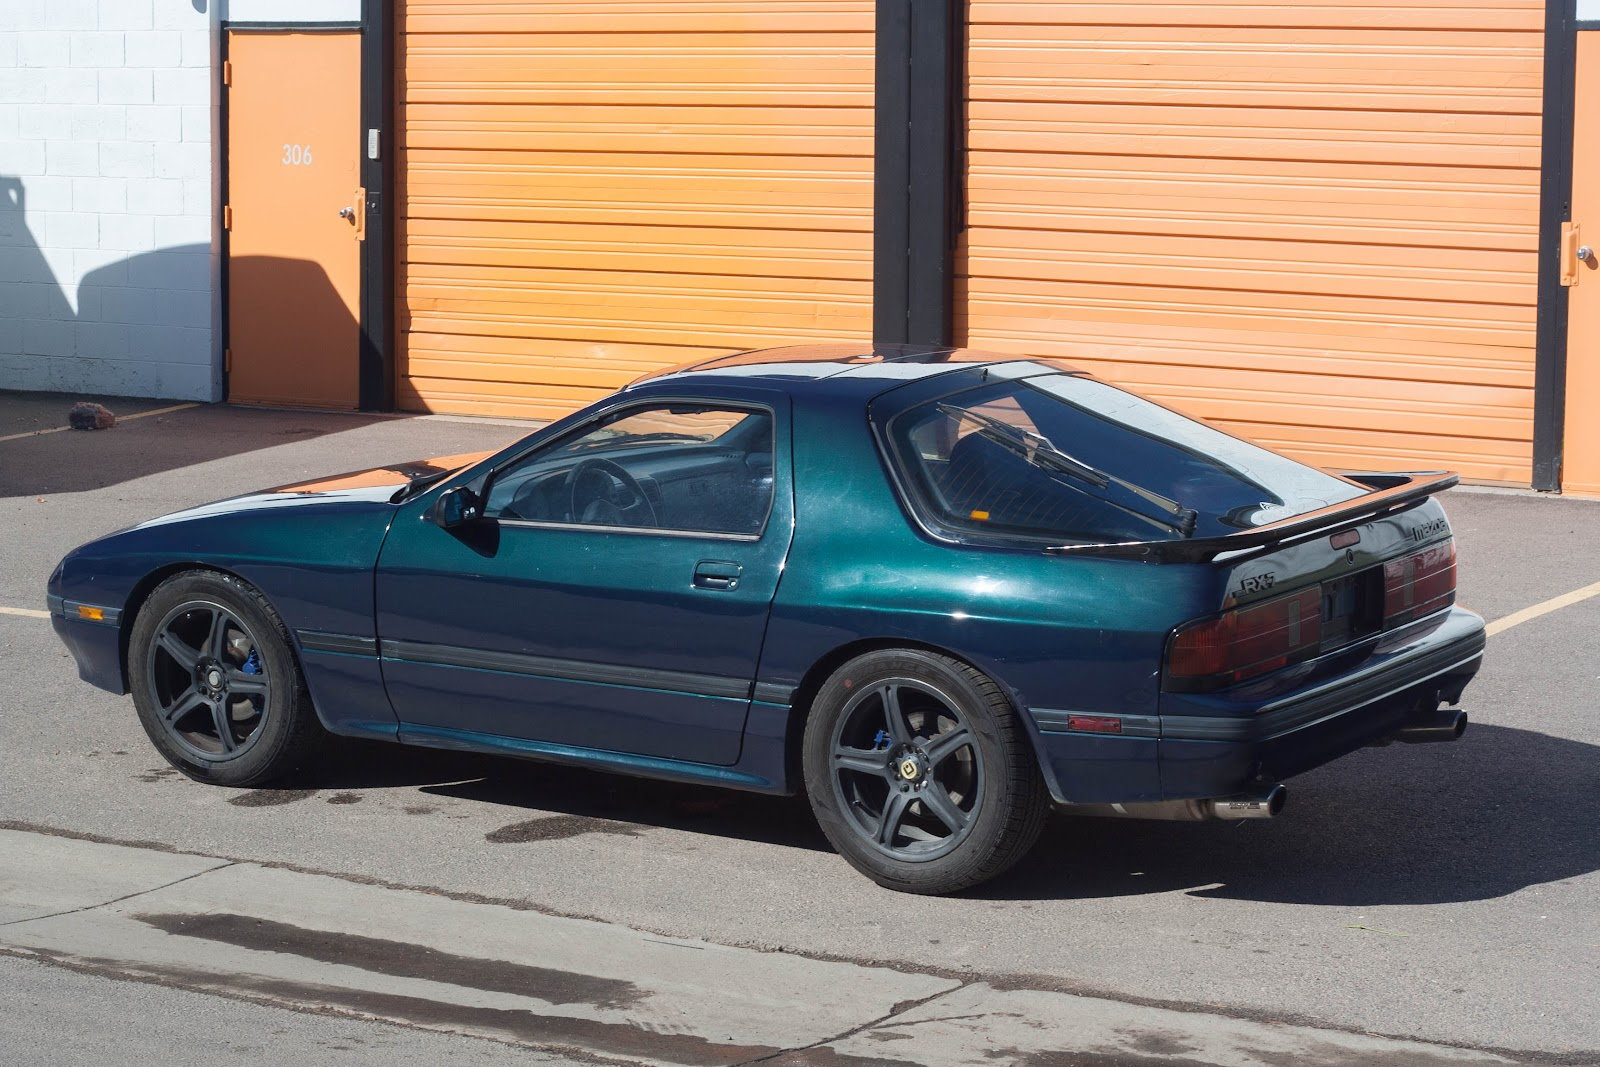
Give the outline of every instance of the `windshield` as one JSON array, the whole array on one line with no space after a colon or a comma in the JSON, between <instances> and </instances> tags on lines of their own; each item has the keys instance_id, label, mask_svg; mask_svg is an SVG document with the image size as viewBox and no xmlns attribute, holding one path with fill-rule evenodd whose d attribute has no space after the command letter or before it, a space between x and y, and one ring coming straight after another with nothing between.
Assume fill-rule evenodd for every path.
<instances>
[{"instance_id":1,"label":"windshield","mask_svg":"<svg viewBox=\"0 0 1600 1067\"><path fill-rule=\"evenodd\" d=\"M1074 375L1048 374L975 388L911 408L890 421L890 448L919 509L941 525L1062 542L1149 540L1221 535L1273 522L1361 495L1363 488L1240 439L1103 382Z\"/></svg>"}]
</instances>

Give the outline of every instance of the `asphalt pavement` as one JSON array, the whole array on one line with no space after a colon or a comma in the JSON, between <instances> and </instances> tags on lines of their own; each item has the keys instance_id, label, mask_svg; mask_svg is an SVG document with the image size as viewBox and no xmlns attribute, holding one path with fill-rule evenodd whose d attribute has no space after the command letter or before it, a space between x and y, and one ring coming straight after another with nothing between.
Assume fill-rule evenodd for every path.
<instances>
[{"instance_id":1,"label":"asphalt pavement","mask_svg":"<svg viewBox=\"0 0 1600 1067\"><path fill-rule=\"evenodd\" d=\"M518 762L362 745L297 789L240 791L199 786L165 767L139 729L129 701L84 686L42 617L44 577L67 547L146 517L264 486L403 459L499 447L526 430L506 423L196 407L126 422L109 431L55 433L0 441L0 820L30 838L67 834L329 876L601 923L644 934L956 982L950 997L1079 995L1127 1016L1169 1009L1235 1023L1321 1027L1341 1036L1372 1034L1485 1050L1524 1062L1600 1063L1600 729L1592 702L1600 669L1600 597L1582 600L1497 633L1465 703L1474 725L1458 744L1367 749L1292 781L1289 810L1272 822L1192 825L1056 818L1031 858L1009 876L957 899L922 899L882 891L831 854L802 803ZM1591 552L1600 504L1523 494L1456 491L1444 498L1459 540L1462 602L1493 620L1600 581L1600 558ZM1115 1063L1220 1062L1160 1041L1148 1019ZM1014 1044L1009 1063L1111 1063L1110 1053L1053 1050ZM1404 1054L1345 1050L1299 1063L1426 1063ZM977 1063L1009 1062L992 1033L969 1050ZM835 1055L892 1058L882 1045L835 1047Z\"/></svg>"}]
</instances>

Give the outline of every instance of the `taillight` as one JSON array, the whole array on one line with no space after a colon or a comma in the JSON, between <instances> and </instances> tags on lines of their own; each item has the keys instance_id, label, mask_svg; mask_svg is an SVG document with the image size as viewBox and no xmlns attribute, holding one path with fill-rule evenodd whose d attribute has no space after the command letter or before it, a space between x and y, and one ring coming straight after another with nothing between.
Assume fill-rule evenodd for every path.
<instances>
[{"instance_id":1,"label":"taillight","mask_svg":"<svg viewBox=\"0 0 1600 1067\"><path fill-rule=\"evenodd\" d=\"M1431 547L1421 552L1384 563L1384 626L1389 627L1429 615L1453 604L1456 590L1456 549L1452 540Z\"/></svg>"},{"instance_id":2,"label":"taillight","mask_svg":"<svg viewBox=\"0 0 1600 1067\"><path fill-rule=\"evenodd\" d=\"M1220 616L1187 624L1175 633L1169 646L1166 668L1167 689L1190 691L1223 687L1314 656L1321 641L1321 588L1314 587L1225 612Z\"/></svg>"}]
</instances>

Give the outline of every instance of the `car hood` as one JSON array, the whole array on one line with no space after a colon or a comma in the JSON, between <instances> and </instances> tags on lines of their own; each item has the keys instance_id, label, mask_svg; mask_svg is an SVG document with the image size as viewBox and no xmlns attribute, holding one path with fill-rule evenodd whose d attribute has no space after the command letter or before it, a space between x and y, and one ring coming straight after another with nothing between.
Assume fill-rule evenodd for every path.
<instances>
[{"instance_id":1,"label":"car hood","mask_svg":"<svg viewBox=\"0 0 1600 1067\"><path fill-rule=\"evenodd\" d=\"M403 462L298 482L205 504L159 517L133 527L138 529L181 521L256 511L304 507L310 505L375 505L387 503L396 491L414 478L458 470L487 458L493 452L474 452Z\"/></svg>"},{"instance_id":2,"label":"car hood","mask_svg":"<svg viewBox=\"0 0 1600 1067\"><path fill-rule=\"evenodd\" d=\"M348 472L328 477L284 485L252 496L279 494L336 494L359 490L388 488L392 490L406 484L414 478L454 471L481 461L494 453L485 451L437 457Z\"/></svg>"}]
</instances>

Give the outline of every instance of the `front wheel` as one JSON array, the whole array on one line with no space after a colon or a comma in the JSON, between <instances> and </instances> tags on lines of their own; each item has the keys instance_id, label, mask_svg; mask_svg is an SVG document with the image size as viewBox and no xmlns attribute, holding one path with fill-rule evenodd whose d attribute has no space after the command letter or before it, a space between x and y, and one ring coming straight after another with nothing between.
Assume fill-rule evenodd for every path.
<instances>
[{"instance_id":1,"label":"front wheel","mask_svg":"<svg viewBox=\"0 0 1600 1067\"><path fill-rule=\"evenodd\" d=\"M990 678L959 660L919 650L891 650L865 654L836 671L820 689L806 727L802 751L806 784L818 822L837 850L856 868L888 889L925 894L952 893L990 880L1014 865L1036 842L1048 810L1048 797L1023 728L1005 695Z\"/></svg>"},{"instance_id":2,"label":"front wheel","mask_svg":"<svg viewBox=\"0 0 1600 1067\"><path fill-rule=\"evenodd\" d=\"M140 610L130 635L128 658L129 681L140 720L153 744L172 765L197 780L232 786L256 785L280 778L304 765L321 732L285 627L261 593L235 577L211 571L189 571L171 577L156 588Z\"/></svg>"}]
</instances>

